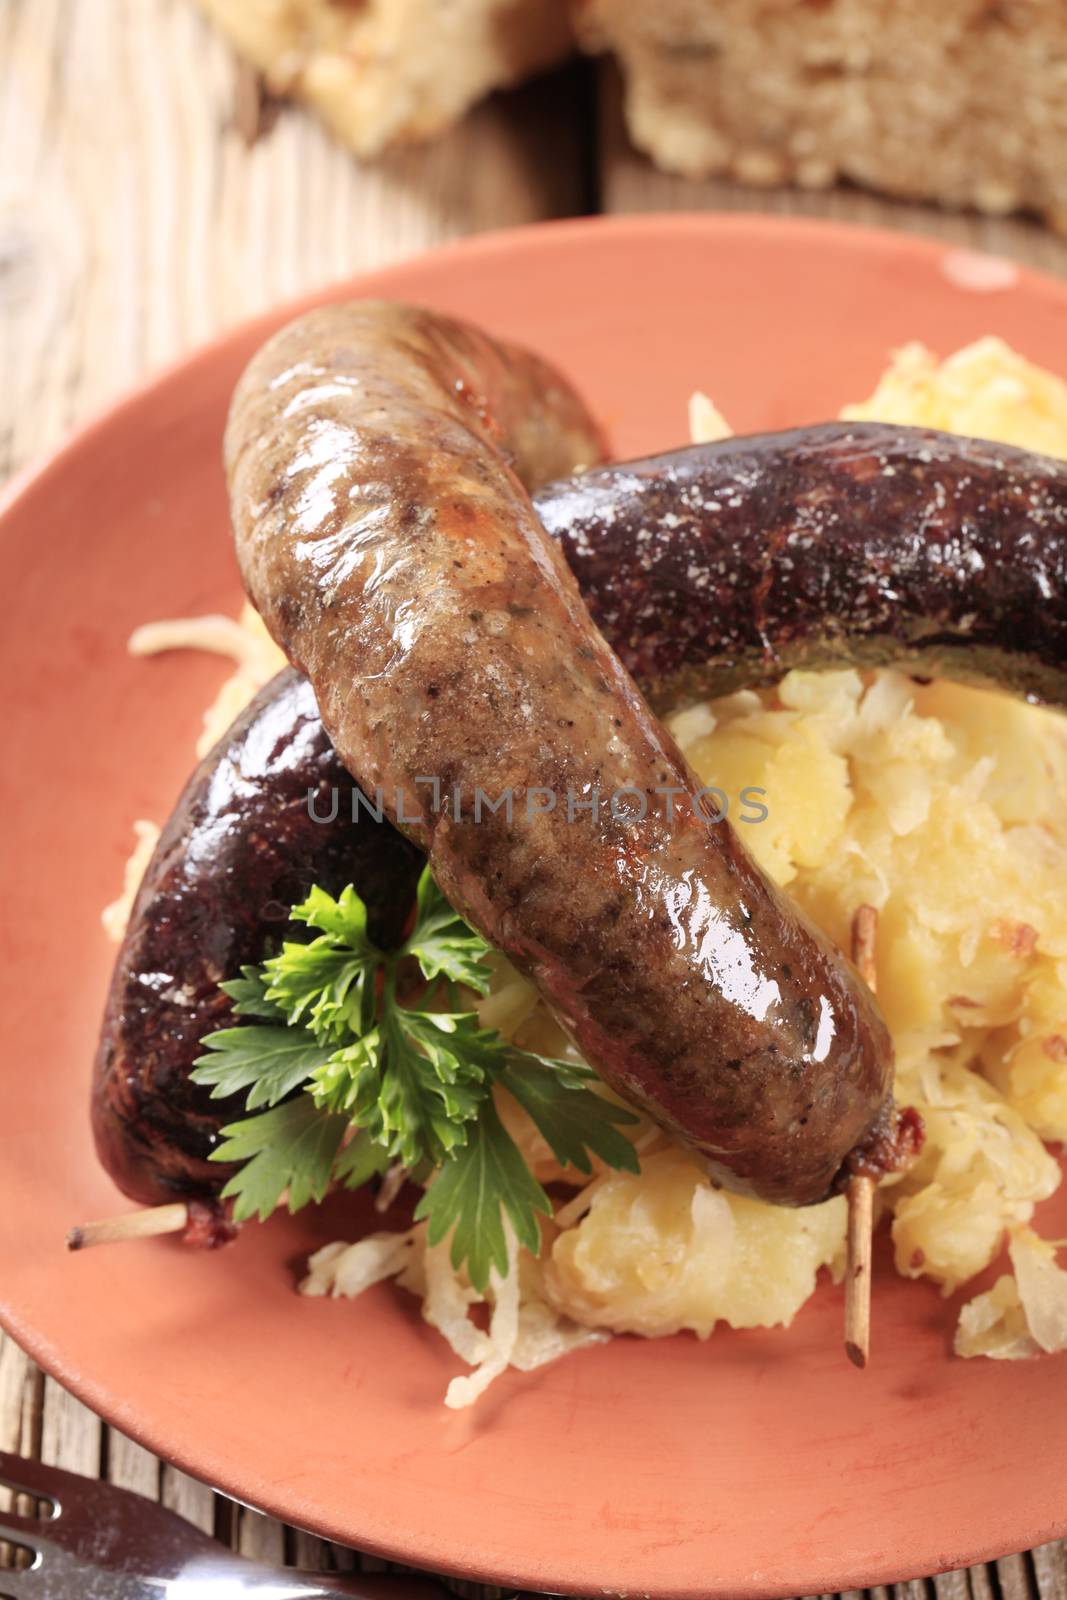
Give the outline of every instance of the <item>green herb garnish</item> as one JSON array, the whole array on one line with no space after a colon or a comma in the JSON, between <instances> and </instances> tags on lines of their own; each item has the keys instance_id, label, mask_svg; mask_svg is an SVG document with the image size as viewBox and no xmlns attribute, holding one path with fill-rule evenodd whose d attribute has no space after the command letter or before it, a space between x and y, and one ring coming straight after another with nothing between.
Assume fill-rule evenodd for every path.
<instances>
[{"instance_id":1,"label":"green herb garnish","mask_svg":"<svg viewBox=\"0 0 1067 1600\"><path fill-rule=\"evenodd\" d=\"M191 1076L217 1098L244 1091L251 1117L226 1127L212 1159L242 1164L224 1188L237 1220L269 1216L287 1189L289 1210L320 1200L335 1181L355 1189L396 1161L428 1183L415 1217L428 1219L431 1244L451 1235L451 1260L457 1268L465 1263L474 1288L484 1293L491 1269L507 1272L505 1217L521 1243L535 1251L539 1242L538 1214L551 1215L551 1203L499 1116L491 1091L500 1085L526 1110L560 1163L589 1174L594 1154L610 1166L637 1172L637 1152L619 1128L638 1119L591 1088L596 1076L587 1068L520 1050L463 1006L463 991L489 992L488 944L454 911L426 868L419 883L414 930L400 948L383 952L368 938L366 907L351 886L335 898L316 886L291 916L317 932L308 942L286 941L281 951L222 987L246 1023L209 1035Z\"/></svg>"}]
</instances>

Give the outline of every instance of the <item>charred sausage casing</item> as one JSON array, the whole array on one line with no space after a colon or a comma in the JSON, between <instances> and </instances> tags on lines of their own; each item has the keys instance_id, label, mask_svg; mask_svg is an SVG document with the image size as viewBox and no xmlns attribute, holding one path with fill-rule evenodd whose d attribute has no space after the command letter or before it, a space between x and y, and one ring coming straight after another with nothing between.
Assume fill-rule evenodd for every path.
<instances>
[{"instance_id":1,"label":"charred sausage casing","mask_svg":"<svg viewBox=\"0 0 1067 1600\"><path fill-rule=\"evenodd\" d=\"M887 1032L860 978L758 871L727 824L711 827L693 806L651 803L666 788L691 797L700 785L592 621L559 551L544 534L526 492L556 455L574 458L572 424L557 381L534 357L497 345L471 328L417 309L360 301L315 312L277 334L250 364L233 399L225 449L239 562L249 592L275 639L312 682L323 720L347 769L392 808L431 774L445 792L525 795L528 804L456 818L442 808L401 824L428 855L441 888L483 934L529 975L607 1082L705 1155L714 1177L775 1203L806 1204L826 1196L852 1151L885 1130L893 1058ZM626 791L650 801L643 821L585 801ZM529 791L555 799L540 809L529 806Z\"/></svg>"}]
</instances>

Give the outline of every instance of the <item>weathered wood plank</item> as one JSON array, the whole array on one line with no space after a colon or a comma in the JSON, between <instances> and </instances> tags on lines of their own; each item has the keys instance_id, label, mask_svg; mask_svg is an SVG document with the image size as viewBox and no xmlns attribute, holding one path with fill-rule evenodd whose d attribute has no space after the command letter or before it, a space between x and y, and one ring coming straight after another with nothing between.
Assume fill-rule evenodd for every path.
<instances>
[{"instance_id":1,"label":"weathered wood plank","mask_svg":"<svg viewBox=\"0 0 1067 1600\"><path fill-rule=\"evenodd\" d=\"M0 164L8 180L0 194L0 352L13 387L1 421L0 474L50 445L70 423L161 364L271 303L414 253L448 238L580 209L585 198L577 97L582 79L575 71L481 106L455 130L431 146L399 152L372 166L360 166L301 109L285 107L251 148L235 121L240 77L232 53L186 0L9 0L1 12L5 46L0 84Z\"/></svg>"},{"instance_id":2,"label":"weathered wood plank","mask_svg":"<svg viewBox=\"0 0 1067 1600\"><path fill-rule=\"evenodd\" d=\"M1026 1556L1019 1554L1003 1558L996 1563L996 1570L1001 1600L1033 1600L1034 1590Z\"/></svg>"},{"instance_id":3,"label":"weathered wood plank","mask_svg":"<svg viewBox=\"0 0 1067 1600\"><path fill-rule=\"evenodd\" d=\"M162 1478L159 1498L161 1503L207 1533L216 1533L220 1513L218 1507L220 1500L209 1487L165 1462L162 1465Z\"/></svg>"},{"instance_id":4,"label":"weathered wood plank","mask_svg":"<svg viewBox=\"0 0 1067 1600\"><path fill-rule=\"evenodd\" d=\"M105 1432L106 1477L111 1483L154 1500L160 1499L161 1465L157 1457L116 1429L108 1428Z\"/></svg>"},{"instance_id":5,"label":"weathered wood plank","mask_svg":"<svg viewBox=\"0 0 1067 1600\"><path fill-rule=\"evenodd\" d=\"M1067 1543L1061 1542L1038 1547L1032 1553L1033 1568L1041 1600L1067 1600Z\"/></svg>"}]
</instances>

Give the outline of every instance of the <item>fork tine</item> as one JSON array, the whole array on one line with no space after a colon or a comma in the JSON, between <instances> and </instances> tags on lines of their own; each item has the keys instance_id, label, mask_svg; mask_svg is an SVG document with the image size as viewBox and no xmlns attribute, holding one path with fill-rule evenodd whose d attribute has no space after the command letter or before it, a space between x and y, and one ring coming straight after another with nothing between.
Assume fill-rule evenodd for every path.
<instances>
[{"instance_id":1,"label":"fork tine","mask_svg":"<svg viewBox=\"0 0 1067 1600\"><path fill-rule=\"evenodd\" d=\"M50 1500L58 1506L60 1494L64 1489L76 1491L82 1482L77 1476L43 1464L34 1459L19 1456L9 1452L0 1451L0 1484L29 1497Z\"/></svg>"},{"instance_id":2,"label":"fork tine","mask_svg":"<svg viewBox=\"0 0 1067 1600\"><path fill-rule=\"evenodd\" d=\"M40 1540L40 1530L43 1525L38 1519L0 1511L0 1537L5 1539L9 1553L24 1552L32 1558L32 1566L0 1569L0 1600L29 1600L40 1595L39 1572L44 1553L43 1546L49 1542Z\"/></svg>"},{"instance_id":3,"label":"fork tine","mask_svg":"<svg viewBox=\"0 0 1067 1600\"><path fill-rule=\"evenodd\" d=\"M47 1520L17 1514L17 1513L0 1510L0 1533L8 1536L16 1542L20 1541L37 1548L47 1541L42 1537L44 1528L48 1525Z\"/></svg>"}]
</instances>

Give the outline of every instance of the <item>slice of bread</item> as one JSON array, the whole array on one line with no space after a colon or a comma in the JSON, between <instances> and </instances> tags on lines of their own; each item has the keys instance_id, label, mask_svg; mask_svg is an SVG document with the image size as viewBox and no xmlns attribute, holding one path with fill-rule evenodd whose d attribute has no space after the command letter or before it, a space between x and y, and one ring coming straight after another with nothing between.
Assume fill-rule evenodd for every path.
<instances>
[{"instance_id":1,"label":"slice of bread","mask_svg":"<svg viewBox=\"0 0 1067 1600\"><path fill-rule=\"evenodd\" d=\"M614 50L625 74L627 117L632 137L662 168L689 175L731 174L748 183L822 187L842 176L871 189L995 213L1033 209L1067 232L1067 5L1061 0L654 0L574 0L576 25L586 48Z\"/></svg>"},{"instance_id":2,"label":"slice of bread","mask_svg":"<svg viewBox=\"0 0 1067 1600\"><path fill-rule=\"evenodd\" d=\"M372 156L393 144L425 139L454 123L471 104L493 88L512 83L564 57L574 45L564 0L355 0L197 0L202 10L227 34L241 55L262 73L270 92L306 101L358 156Z\"/></svg>"}]
</instances>

